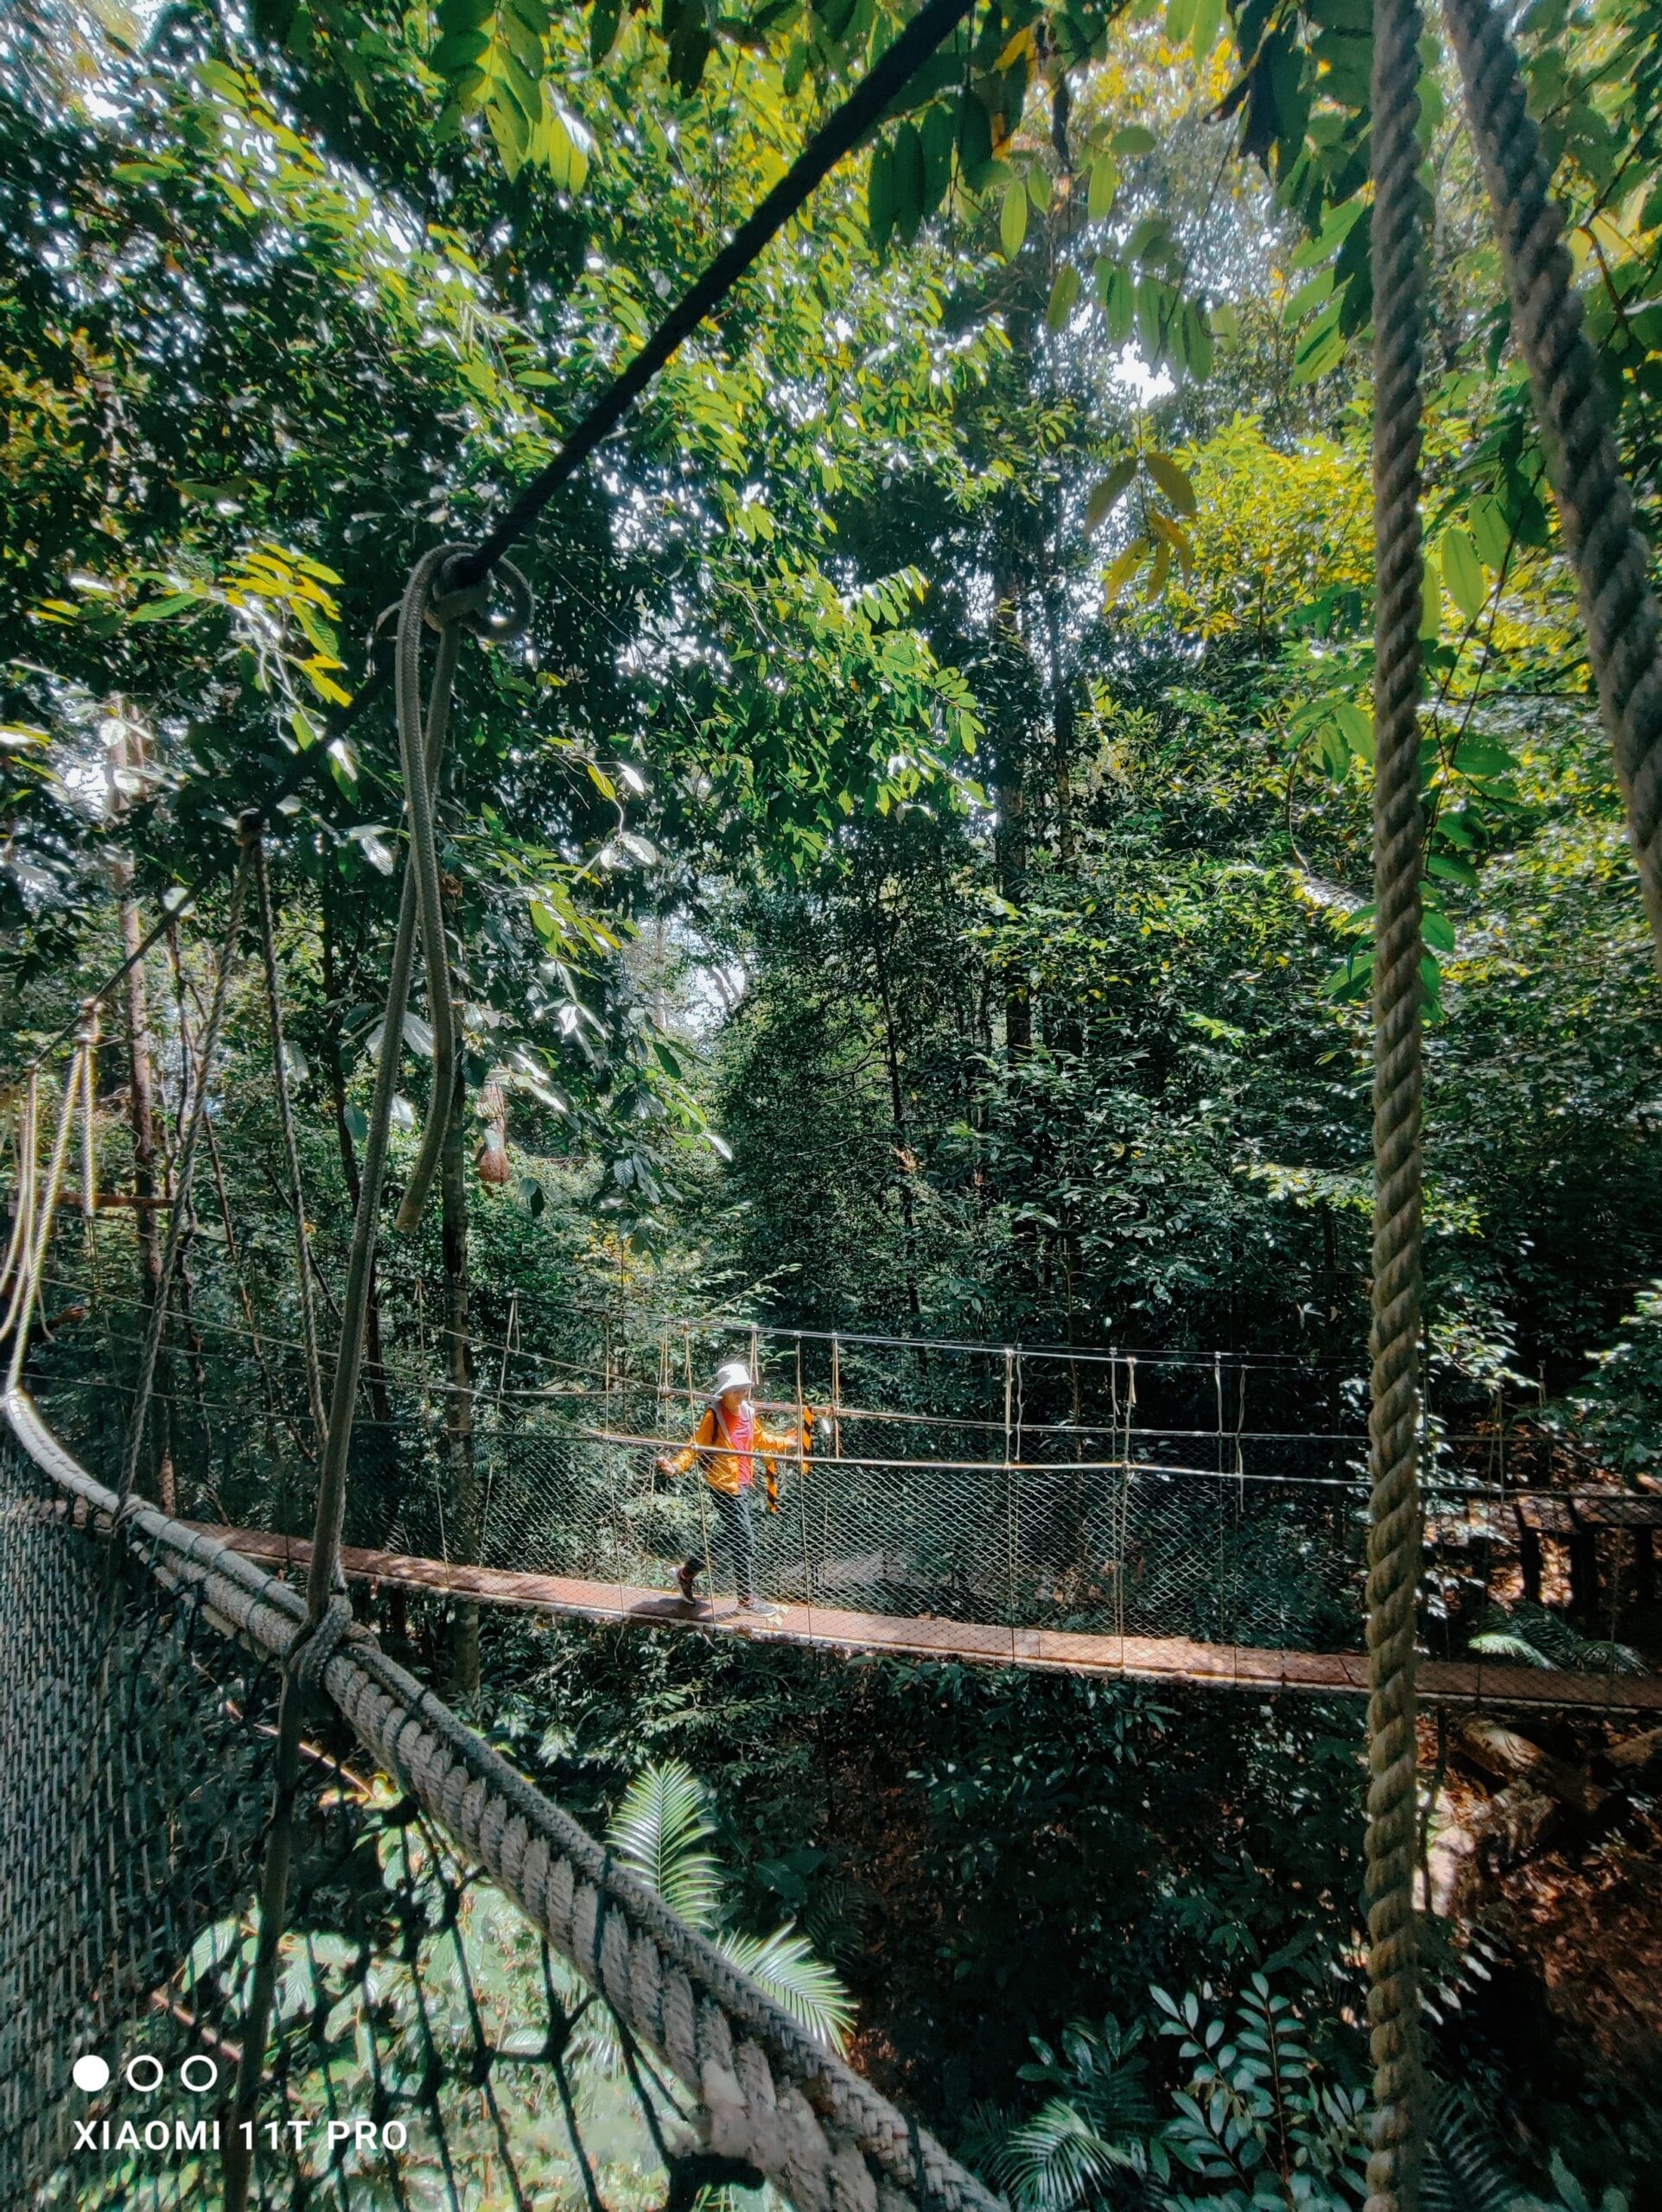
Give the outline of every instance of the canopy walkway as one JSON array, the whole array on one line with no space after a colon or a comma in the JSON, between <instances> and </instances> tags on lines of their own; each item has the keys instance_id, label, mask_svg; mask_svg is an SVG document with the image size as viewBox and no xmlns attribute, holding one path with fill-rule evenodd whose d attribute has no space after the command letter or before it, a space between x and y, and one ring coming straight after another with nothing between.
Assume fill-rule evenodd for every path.
<instances>
[{"instance_id":1,"label":"canopy walkway","mask_svg":"<svg viewBox=\"0 0 1662 2212\"><path fill-rule=\"evenodd\" d=\"M852 1653L1112 1676L1267 1694L1293 1690L1365 1696L1369 1689L1366 1654L1293 1650L1236 1643L1206 1643L1185 1637L1094 1634L857 1611L810 1604L783 1604L777 1620L757 1622L728 1602L697 1612L662 1589L471 1566L345 1546L340 1560L348 1580L430 1597L449 1597L576 1621L686 1628ZM1457 1662L1422 1661L1418 1682L1423 1700L1436 1704L1617 1713L1662 1711L1662 1676L1580 1672L1491 1662L1480 1657ZM209 1529L202 1532L242 1554L283 1569L307 1567L310 1546L302 1540L240 1529Z\"/></svg>"},{"instance_id":2,"label":"canopy walkway","mask_svg":"<svg viewBox=\"0 0 1662 2212\"><path fill-rule=\"evenodd\" d=\"M0 2197L92 2208L642 2202L643 2175L661 2174L666 2212L687 2212L706 2186L767 2178L799 2212L991 2212L977 2181L396 1663L355 1619L338 1578L355 1517L380 1521L387 1541L361 1548L425 1572L512 1578L547 1573L653 1609L653 1578L639 1572L687 1541L685 1499L660 1497L649 1465L666 1423L640 1421L606 1359L600 1419L583 1389L504 1376L494 1431L481 1451L468 1384L358 1431L378 1233L418 949L432 1037L432 1079L398 1224L421 1218L462 1089L433 816L462 631L515 636L529 611L525 583L504 556L834 164L881 124L921 63L956 29L970 0L930 0L479 544L423 554L406 586L392 658L329 725L329 741L389 689L396 706L409 848L349 1243L331 1306L339 1347L321 1359L315 1272L290 1101L264 837L333 744L314 744L241 823L219 959L194 1038L178 1018L181 1073L170 1183L101 1205L95 1056L99 1019L211 881L172 900L34 1063L18 1116L2 1335L10 1342L0 1453ZM1371 1769L1367 1830L1375 2212L1411 2204L1422 2111L1414 1937L1415 1707L1425 1616L1510 1573L1505 1478L1421 1493L1421 569L1418 474L1423 215L1413 0L1380 0L1374 10L1371 223L1375 328L1375 1266L1366 1560L1349 1424L1289 1421L1274 1442L1315 1456L1292 1471L1247 1465L1245 1424L1134 1421L1124 1355L1108 1355L1109 1402L1051 1407L1041 1452L1029 1451L1016 1355L979 1354L1003 1382L1003 1408L885 1411L938 1436L903 1456L860 1437L832 1376L829 1444L789 1482L763 1565L815 1640L832 1616L890 1636L1022 1661L1028 1638L1181 1643L1230 1655L1228 1677L1327 1660L1355 1688L1349 1643L1366 1605ZM1468 0L1448 11L1656 942L1662 959L1662 683L1646 556L1599 404L1538 135L1502 18ZM296 1264L292 1345L262 1325L231 1215L209 1112L246 907L256 908L279 1130L283 1207ZM243 1386L217 1404L207 1327L184 1262L199 1249L198 1154L212 1158L244 1350L221 1369ZM144 1285L129 1283L136 1328L104 1280L103 1215L141 1224ZM1649 1571L1649 1524L1613 1521L1607 1588ZM59 1348L73 1314L107 1332L99 1386ZM1526 1593L1556 1508L1517 1514L1517 1572ZM291 1523L311 1507L304 1595L252 1552L290 1564ZM573 2088L585 2037L615 2094L606 2115ZM1296 1654L1277 1618L1334 1623L1333 1649ZM82 1255L60 1232L77 1137ZM1587 1604L1595 1519L1568 1509ZM456 1539L422 1548L404 1524L447 1509ZM1604 1700L1639 1696L1612 1648ZM409 1478L442 1451L449 1492ZM655 1408L674 1406L666 1336ZM199 1419L199 1460L172 1446Z\"/></svg>"}]
</instances>

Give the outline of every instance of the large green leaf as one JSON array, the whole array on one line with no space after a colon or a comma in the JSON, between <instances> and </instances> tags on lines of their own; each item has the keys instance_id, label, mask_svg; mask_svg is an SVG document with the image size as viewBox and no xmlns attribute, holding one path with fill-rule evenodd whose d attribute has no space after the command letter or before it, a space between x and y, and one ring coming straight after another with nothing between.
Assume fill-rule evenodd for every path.
<instances>
[{"instance_id":1,"label":"large green leaf","mask_svg":"<svg viewBox=\"0 0 1662 2212\"><path fill-rule=\"evenodd\" d=\"M842 2050L855 2018L854 2003L837 1971L816 1955L806 1937L786 1926L766 1936L729 1933L719 1944L725 1955L818 2040L831 2047Z\"/></svg>"},{"instance_id":2,"label":"large green leaf","mask_svg":"<svg viewBox=\"0 0 1662 2212\"><path fill-rule=\"evenodd\" d=\"M608 1829L608 1841L617 1856L651 1885L674 1913L696 1930L709 1934L716 1924L723 1892L718 1863L704 1845L714 1832L700 1783L684 1763L670 1760L651 1764L630 1783Z\"/></svg>"}]
</instances>

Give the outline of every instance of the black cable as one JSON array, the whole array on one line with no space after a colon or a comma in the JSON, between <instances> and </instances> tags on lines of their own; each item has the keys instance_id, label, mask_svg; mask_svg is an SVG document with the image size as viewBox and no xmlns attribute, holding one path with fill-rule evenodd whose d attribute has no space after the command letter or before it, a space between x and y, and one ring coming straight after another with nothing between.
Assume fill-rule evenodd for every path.
<instances>
[{"instance_id":1,"label":"black cable","mask_svg":"<svg viewBox=\"0 0 1662 2212\"><path fill-rule=\"evenodd\" d=\"M537 520L552 497L617 424L658 372L737 282L842 157L856 145L926 60L975 4L975 0L930 0L810 143L624 370L601 394L544 469L524 487L477 549L455 567L451 588L465 588L482 581ZM243 819L252 829L263 829L283 800L292 796L351 722L387 687L388 676L383 664L326 726L325 739L300 755L265 800L245 810ZM76 1014L36 1052L23 1071L37 1067L76 1027L86 1006L102 1001L228 865L222 861L204 872L127 957L83 1001Z\"/></svg>"},{"instance_id":2,"label":"black cable","mask_svg":"<svg viewBox=\"0 0 1662 2212\"><path fill-rule=\"evenodd\" d=\"M929 56L976 3L974 0L929 0L813 139L656 330L637 355L595 403L551 461L521 491L476 550L456 566L455 582L462 586L479 582L537 519L555 493L617 424L634 401L703 320L725 296L843 156L853 149Z\"/></svg>"}]
</instances>

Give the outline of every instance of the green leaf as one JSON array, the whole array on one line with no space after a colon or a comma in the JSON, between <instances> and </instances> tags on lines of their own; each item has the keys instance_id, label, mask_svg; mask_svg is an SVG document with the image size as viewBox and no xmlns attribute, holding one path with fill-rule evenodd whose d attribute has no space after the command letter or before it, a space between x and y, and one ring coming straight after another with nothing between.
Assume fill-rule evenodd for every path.
<instances>
[{"instance_id":1,"label":"green leaf","mask_svg":"<svg viewBox=\"0 0 1662 2212\"><path fill-rule=\"evenodd\" d=\"M1340 327L1340 305L1334 302L1318 315L1303 334L1296 350L1290 381L1296 385L1313 383L1329 372L1343 358L1347 349L1346 339Z\"/></svg>"},{"instance_id":2,"label":"green leaf","mask_svg":"<svg viewBox=\"0 0 1662 2212\"><path fill-rule=\"evenodd\" d=\"M1034 162L1028 168L1026 179L1028 194L1035 210L1042 214L1049 208L1052 194L1052 183L1049 173L1040 162Z\"/></svg>"},{"instance_id":3,"label":"green leaf","mask_svg":"<svg viewBox=\"0 0 1662 2212\"><path fill-rule=\"evenodd\" d=\"M1485 780L1503 778L1515 772L1518 763L1513 754L1504 747L1491 741L1469 738L1459 744L1453 765L1460 774L1476 780Z\"/></svg>"},{"instance_id":4,"label":"green leaf","mask_svg":"<svg viewBox=\"0 0 1662 2212\"><path fill-rule=\"evenodd\" d=\"M927 109L919 127L926 168L926 208L932 213L939 206L951 181L955 137L955 122L951 110L938 101Z\"/></svg>"},{"instance_id":5,"label":"green leaf","mask_svg":"<svg viewBox=\"0 0 1662 2212\"><path fill-rule=\"evenodd\" d=\"M1433 852L1426 857L1425 867L1429 874L1468 887L1474 887L1478 880L1477 871L1471 862L1457 855Z\"/></svg>"},{"instance_id":6,"label":"green leaf","mask_svg":"<svg viewBox=\"0 0 1662 2212\"><path fill-rule=\"evenodd\" d=\"M908 121L901 124L895 135L893 150L893 168L895 227L908 245L914 239L926 210L926 173L921 138L915 124Z\"/></svg>"},{"instance_id":7,"label":"green leaf","mask_svg":"<svg viewBox=\"0 0 1662 2212\"><path fill-rule=\"evenodd\" d=\"M1438 909L1428 906L1423 909L1422 918L1422 937L1424 944L1441 952L1453 952L1455 947L1455 935L1452 925L1446 916Z\"/></svg>"},{"instance_id":8,"label":"green leaf","mask_svg":"<svg viewBox=\"0 0 1662 2212\"><path fill-rule=\"evenodd\" d=\"M1441 565L1443 579L1456 605L1470 621L1481 614L1488 596L1488 588L1472 537L1464 530L1456 526L1445 529L1441 543Z\"/></svg>"},{"instance_id":9,"label":"green leaf","mask_svg":"<svg viewBox=\"0 0 1662 2212\"><path fill-rule=\"evenodd\" d=\"M960 162L965 180L972 191L981 189L993 159L991 128L987 111L973 88L966 88L960 102L958 135Z\"/></svg>"},{"instance_id":10,"label":"green leaf","mask_svg":"<svg viewBox=\"0 0 1662 2212\"><path fill-rule=\"evenodd\" d=\"M1372 714L1355 702L1340 701L1334 708L1334 720L1342 734L1349 751L1360 760L1371 762L1374 757L1374 734Z\"/></svg>"},{"instance_id":11,"label":"green leaf","mask_svg":"<svg viewBox=\"0 0 1662 2212\"><path fill-rule=\"evenodd\" d=\"M544 86L546 111L535 143L534 155L557 188L574 195L581 191L588 175L590 138L586 128L554 100L551 87Z\"/></svg>"},{"instance_id":12,"label":"green leaf","mask_svg":"<svg viewBox=\"0 0 1662 2212\"><path fill-rule=\"evenodd\" d=\"M1225 0L1196 0L1193 25L1190 36L1191 51L1196 63L1205 64L1216 46L1223 22Z\"/></svg>"},{"instance_id":13,"label":"green leaf","mask_svg":"<svg viewBox=\"0 0 1662 2212\"><path fill-rule=\"evenodd\" d=\"M148 602L131 610L128 617L131 622L148 622L168 619L190 609L198 609L203 603L194 592L182 591Z\"/></svg>"},{"instance_id":14,"label":"green leaf","mask_svg":"<svg viewBox=\"0 0 1662 2212\"><path fill-rule=\"evenodd\" d=\"M1080 275L1076 265L1066 263L1057 272L1052 288L1046 315L1048 327L1054 334L1066 327L1078 298L1080 289Z\"/></svg>"},{"instance_id":15,"label":"green leaf","mask_svg":"<svg viewBox=\"0 0 1662 2212\"><path fill-rule=\"evenodd\" d=\"M715 1833L700 1783L683 1763L674 1759L652 1763L629 1784L608 1827L607 1840L616 1856L646 1881L679 1918L699 1933L710 1933L717 1923L722 1900L720 1868L705 1845Z\"/></svg>"},{"instance_id":16,"label":"green leaf","mask_svg":"<svg viewBox=\"0 0 1662 2212\"><path fill-rule=\"evenodd\" d=\"M1192 484L1187 474L1170 456L1156 452L1143 454L1143 465L1175 512L1187 518L1197 513L1197 502Z\"/></svg>"},{"instance_id":17,"label":"green leaf","mask_svg":"<svg viewBox=\"0 0 1662 2212\"><path fill-rule=\"evenodd\" d=\"M1086 512L1086 531L1091 534L1100 527L1135 476L1138 465L1137 457L1132 454L1114 466L1092 488L1088 497Z\"/></svg>"},{"instance_id":18,"label":"green leaf","mask_svg":"<svg viewBox=\"0 0 1662 2212\"><path fill-rule=\"evenodd\" d=\"M1119 554L1108 569L1105 581L1105 605L1110 608L1150 552L1150 542L1145 536L1137 539Z\"/></svg>"},{"instance_id":19,"label":"green leaf","mask_svg":"<svg viewBox=\"0 0 1662 2212\"><path fill-rule=\"evenodd\" d=\"M1090 175L1087 205L1087 218L1093 222L1104 220L1111 210L1119 180L1118 168L1111 156L1104 154L1093 164Z\"/></svg>"},{"instance_id":20,"label":"green leaf","mask_svg":"<svg viewBox=\"0 0 1662 2212\"><path fill-rule=\"evenodd\" d=\"M1423 640L1435 641L1440 634L1442 615L1441 604L1441 590L1436 567L1429 562L1423 569L1420 635Z\"/></svg>"},{"instance_id":21,"label":"green leaf","mask_svg":"<svg viewBox=\"0 0 1662 2212\"><path fill-rule=\"evenodd\" d=\"M1017 181L1008 187L1003 194L999 219L1000 243L1006 260L1013 260L1020 250L1025 238L1028 219L1028 196L1022 184Z\"/></svg>"},{"instance_id":22,"label":"green leaf","mask_svg":"<svg viewBox=\"0 0 1662 2212\"><path fill-rule=\"evenodd\" d=\"M1481 495L1471 501L1467 513L1478 556L1487 570L1499 576L1508 564L1512 548L1512 537L1501 501L1489 495Z\"/></svg>"},{"instance_id":23,"label":"green leaf","mask_svg":"<svg viewBox=\"0 0 1662 2212\"><path fill-rule=\"evenodd\" d=\"M1118 130L1111 143L1112 152L1122 158L1131 159L1142 157L1154 151L1156 143L1153 131L1142 125L1133 124L1125 126Z\"/></svg>"},{"instance_id":24,"label":"green leaf","mask_svg":"<svg viewBox=\"0 0 1662 2212\"><path fill-rule=\"evenodd\" d=\"M597 66L606 59L615 42L621 21L621 0L595 0L590 14L589 35L589 53L591 62Z\"/></svg>"},{"instance_id":25,"label":"green leaf","mask_svg":"<svg viewBox=\"0 0 1662 2212\"><path fill-rule=\"evenodd\" d=\"M1135 323L1136 289L1131 273L1122 265L1105 257L1098 259L1095 270L1096 292L1105 318L1111 344L1123 346L1130 337Z\"/></svg>"},{"instance_id":26,"label":"green leaf","mask_svg":"<svg viewBox=\"0 0 1662 2212\"><path fill-rule=\"evenodd\" d=\"M1168 0L1165 19L1165 35L1169 45L1179 48L1187 42L1191 34L1195 10L1195 0Z\"/></svg>"},{"instance_id":27,"label":"green leaf","mask_svg":"<svg viewBox=\"0 0 1662 2212\"><path fill-rule=\"evenodd\" d=\"M805 1937L786 1926L765 1937L734 1933L721 1938L719 1947L729 1960L806 2028L815 2039L832 2049L842 2049L856 2017L853 2001L836 1970L815 1955Z\"/></svg>"},{"instance_id":28,"label":"green leaf","mask_svg":"<svg viewBox=\"0 0 1662 2212\"><path fill-rule=\"evenodd\" d=\"M867 217L869 234L876 251L882 252L894 226L895 204L892 153L888 142L880 142L873 149L868 187Z\"/></svg>"}]
</instances>

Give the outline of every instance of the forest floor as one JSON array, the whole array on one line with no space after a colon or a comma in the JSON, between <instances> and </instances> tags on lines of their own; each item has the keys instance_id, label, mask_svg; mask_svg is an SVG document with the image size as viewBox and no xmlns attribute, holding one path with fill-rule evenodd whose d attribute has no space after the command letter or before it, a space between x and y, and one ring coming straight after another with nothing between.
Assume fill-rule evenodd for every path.
<instances>
[{"instance_id":1,"label":"forest floor","mask_svg":"<svg viewBox=\"0 0 1662 2212\"><path fill-rule=\"evenodd\" d=\"M1537 2042L1523 2012L1544 2010L1559 2048L1575 2050L1614 2076L1662 2082L1662 1729L1561 1722L1548 1727L1519 1720L1511 1728L1481 1723L1449 1723L1443 1740L1446 1764L1430 1855L1433 1900L1441 1912L1454 1908L1494 1944L1506 1968L1485 2011L1500 2041ZM1438 1760L1437 1724L1424 1721L1423 1754L1428 1771ZM1534 1986L1535 2004L1518 2011L1519 1979Z\"/></svg>"}]
</instances>

